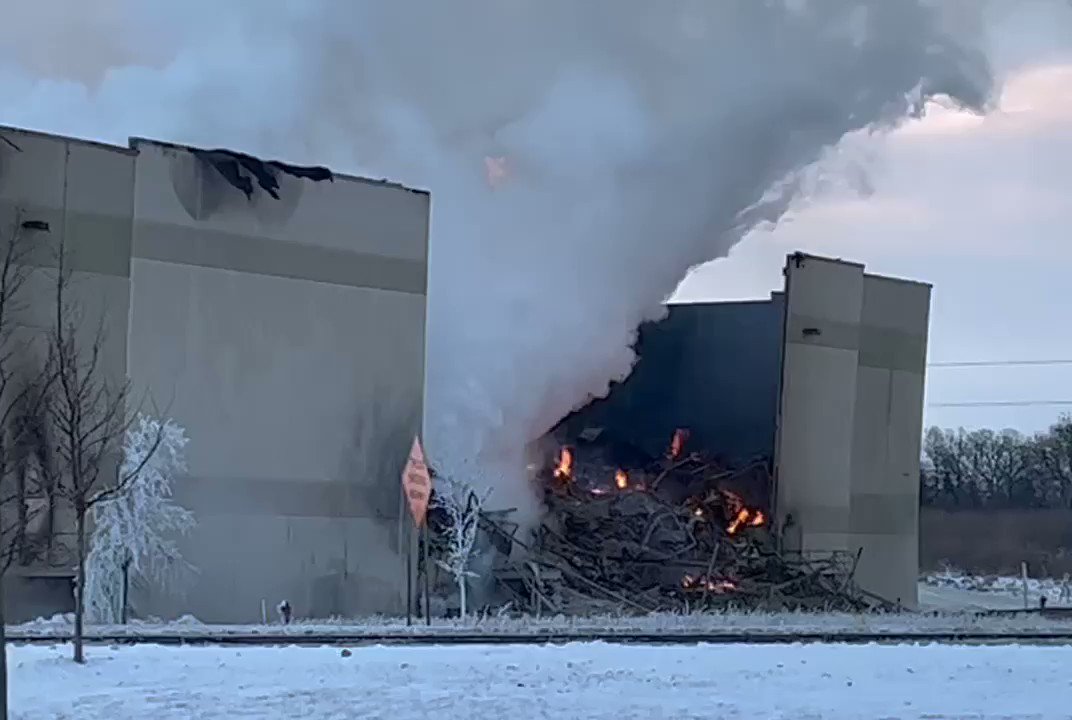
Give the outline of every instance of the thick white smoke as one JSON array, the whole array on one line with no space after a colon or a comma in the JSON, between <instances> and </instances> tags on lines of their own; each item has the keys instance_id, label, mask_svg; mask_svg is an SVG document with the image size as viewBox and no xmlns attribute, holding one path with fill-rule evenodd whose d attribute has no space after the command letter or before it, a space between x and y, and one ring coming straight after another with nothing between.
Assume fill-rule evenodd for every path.
<instances>
[{"instance_id":1,"label":"thick white smoke","mask_svg":"<svg viewBox=\"0 0 1072 720\"><path fill-rule=\"evenodd\" d=\"M361 0L257 0L164 2L59 0L18 5L14 33L0 39L3 122L121 142L130 134L212 146L228 145L251 152L396 179L433 190L427 436L435 461L448 472L473 474L496 485L495 504L529 506L524 448L580 403L630 371L634 329L655 314L691 266L724 254L754 223L777 219L794 191L793 177L849 131L887 125L920 108L922 99L942 92L967 105L983 107L992 83L980 42L980 4L918 0ZM493 189L485 176L486 157L505 157L508 177Z\"/></svg>"}]
</instances>

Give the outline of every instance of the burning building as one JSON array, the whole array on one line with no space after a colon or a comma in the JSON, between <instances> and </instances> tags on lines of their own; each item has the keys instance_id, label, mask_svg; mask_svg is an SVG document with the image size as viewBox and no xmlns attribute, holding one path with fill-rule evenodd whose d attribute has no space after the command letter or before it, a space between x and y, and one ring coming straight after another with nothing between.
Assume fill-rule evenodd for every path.
<instances>
[{"instance_id":1,"label":"burning building","mask_svg":"<svg viewBox=\"0 0 1072 720\"><path fill-rule=\"evenodd\" d=\"M639 360L632 374L607 395L565 418L549 436L547 466L539 475L549 512L525 556L548 559L540 572L585 595L641 610L689 607L698 597L758 605L805 608L852 608L872 605L915 607L918 569L918 481L930 285L867 274L861 264L798 254L788 257L784 288L764 301L671 305L666 319L641 327L637 348ZM529 579L514 596L548 594L552 588ZM570 603L542 596L538 605L561 610Z\"/></svg>"}]
</instances>

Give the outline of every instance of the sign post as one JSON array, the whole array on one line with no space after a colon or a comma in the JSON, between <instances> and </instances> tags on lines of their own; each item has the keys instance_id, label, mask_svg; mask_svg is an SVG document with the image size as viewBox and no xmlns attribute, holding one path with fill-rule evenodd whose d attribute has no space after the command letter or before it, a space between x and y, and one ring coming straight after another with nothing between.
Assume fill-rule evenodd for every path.
<instances>
[{"instance_id":1,"label":"sign post","mask_svg":"<svg viewBox=\"0 0 1072 720\"><path fill-rule=\"evenodd\" d=\"M420 530L420 542L422 554L422 562L423 606L425 621L426 626L431 626L431 621L429 595L429 575L428 532L426 526Z\"/></svg>"},{"instance_id":2,"label":"sign post","mask_svg":"<svg viewBox=\"0 0 1072 720\"><path fill-rule=\"evenodd\" d=\"M408 459L403 471L401 480L408 506L416 528L420 533L424 528L432 489L431 480L419 438L415 437ZM413 550L411 542L407 542L407 563L406 567L407 579L407 626L412 623L413 600L412 575L412 562ZM426 621L430 621L427 606L427 566L425 566L425 605Z\"/></svg>"}]
</instances>

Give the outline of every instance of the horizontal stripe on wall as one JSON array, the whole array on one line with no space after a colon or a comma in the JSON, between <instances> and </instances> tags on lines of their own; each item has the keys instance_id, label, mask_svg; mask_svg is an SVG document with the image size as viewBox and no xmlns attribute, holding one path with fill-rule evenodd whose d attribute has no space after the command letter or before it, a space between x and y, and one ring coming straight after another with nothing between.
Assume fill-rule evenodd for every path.
<instances>
[{"instance_id":1,"label":"horizontal stripe on wall","mask_svg":"<svg viewBox=\"0 0 1072 720\"><path fill-rule=\"evenodd\" d=\"M422 262L298 243L167 224L138 222L133 256L142 259L362 288L377 289L424 295L427 287L427 264Z\"/></svg>"},{"instance_id":2,"label":"horizontal stripe on wall","mask_svg":"<svg viewBox=\"0 0 1072 720\"><path fill-rule=\"evenodd\" d=\"M797 314L790 314L787 321L787 342L799 344L854 351L859 353L859 366L924 373L926 364L926 334L916 334L884 327L840 322Z\"/></svg>"},{"instance_id":3,"label":"horizontal stripe on wall","mask_svg":"<svg viewBox=\"0 0 1072 720\"><path fill-rule=\"evenodd\" d=\"M909 486L903 494L853 493L851 500L851 529L854 534L867 535L917 535L919 520L919 499L913 488Z\"/></svg>"},{"instance_id":4,"label":"horizontal stripe on wall","mask_svg":"<svg viewBox=\"0 0 1072 720\"><path fill-rule=\"evenodd\" d=\"M175 483L175 500L200 515L218 515L380 519L386 521L397 521L400 516L401 504L400 486L396 483L372 485L328 480L299 479L224 478L192 476L183 478Z\"/></svg>"},{"instance_id":5,"label":"horizontal stripe on wall","mask_svg":"<svg viewBox=\"0 0 1072 720\"><path fill-rule=\"evenodd\" d=\"M27 264L35 267L56 268L61 240L65 240L67 254L67 267L75 271L127 278L129 273L132 227L132 219L127 217L68 212L65 221L63 211L34 205L16 204L9 200L0 200L0 230L6 238L18 210L20 221L28 226L17 228L28 244Z\"/></svg>"},{"instance_id":6,"label":"horizontal stripe on wall","mask_svg":"<svg viewBox=\"0 0 1072 720\"><path fill-rule=\"evenodd\" d=\"M28 264L37 267L56 267L60 242L65 239L68 267L75 271L129 278L133 234L136 226L137 238L133 243L133 256L144 259L354 287L377 289L423 295L427 287L427 266L424 262L284 241L160 223L139 223L135 226L129 217L69 212L65 217L61 210L0 199L0 219L5 236L12 227L17 209L21 211L20 220L48 229L20 229L29 244Z\"/></svg>"}]
</instances>

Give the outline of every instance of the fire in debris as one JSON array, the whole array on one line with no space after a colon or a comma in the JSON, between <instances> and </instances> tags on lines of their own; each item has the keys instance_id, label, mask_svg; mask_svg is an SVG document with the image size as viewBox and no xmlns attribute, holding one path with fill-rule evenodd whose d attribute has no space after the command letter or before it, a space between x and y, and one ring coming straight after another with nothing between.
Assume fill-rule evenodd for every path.
<instances>
[{"instance_id":1,"label":"fire in debris","mask_svg":"<svg viewBox=\"0 0 1072 720\"><path fill-rule=\"evenodd\" d=\"M680 428L674 431L668 451L668 457L672 460L678 459L683 453L685 444L689 436L689 430Z\"/></svg>"},{"instance_id":2,"label":"fire in debris","mask_svg":"<svg viewBox=\"0 0 1072 720\"><path fill-rule=\"evenodd\" d=\"M783 556L769 529L770 464L765 458L739 467L730 466L695 446L684 449L690 433L684 428L672 433L668 446L653 442L647 451L598 428L562 428L552 434L559 447L536 477L543 491L546 513L532 540L518 538L523 552L497 576L517 607L559 613L682 611L733 605L744 607L859 610L869 605L851 583L852 567L844 559Z\"/></svg>"},{"instance_id":3,"label":"fire in debris","mask_svg":"<svg viewBox=\"0 0 1072 720\"><path fill-rule=\"evenodd\" d=\"M726 528L727 535L734 535L743 527L759 527L765 524L765 516L760 510L751 510L747 508L742 508L736 515Z\"/></svg>"},{"instance_id":4,"label":"fire in debris","mask_svg":"<svg viewBox=\"0 0 1072 720\"><path fill-rule=\"evenodd\" d=\"M736 534L744 527L762 527L766 522L766 515L760 510L747 507L744 500L739 494L724 489L720 491L723 496L723 505L727 513L729 521L726 527L726 533L731 536Z\"/></svg>"},{"instance_id":5,"label":"fire in debris","mask_svg":"<svg viewBox=\"0 0 1072 720\"><path fill-rule=\"evenodd\" d=\"M573 463L574 459L572 449L568 447L564 447L560 449L556 466L553 472L553 476L556 480L565 481L572 479L573 475Z\"/></svg>"},{"instance_id":6,"label":"fire in debris","mask_svg":"<svg viewBox=\"0 0 1072 720\"><path fill-rule=\"evenodd\" d=\"M686 591L691 591L702 590L708 592L719 594L731 592L737 589L737 585L731 580L710 578L705 575L696 575L686 574L683 578L681 584L682 589Z\"/></svg>"}]
</instances>

